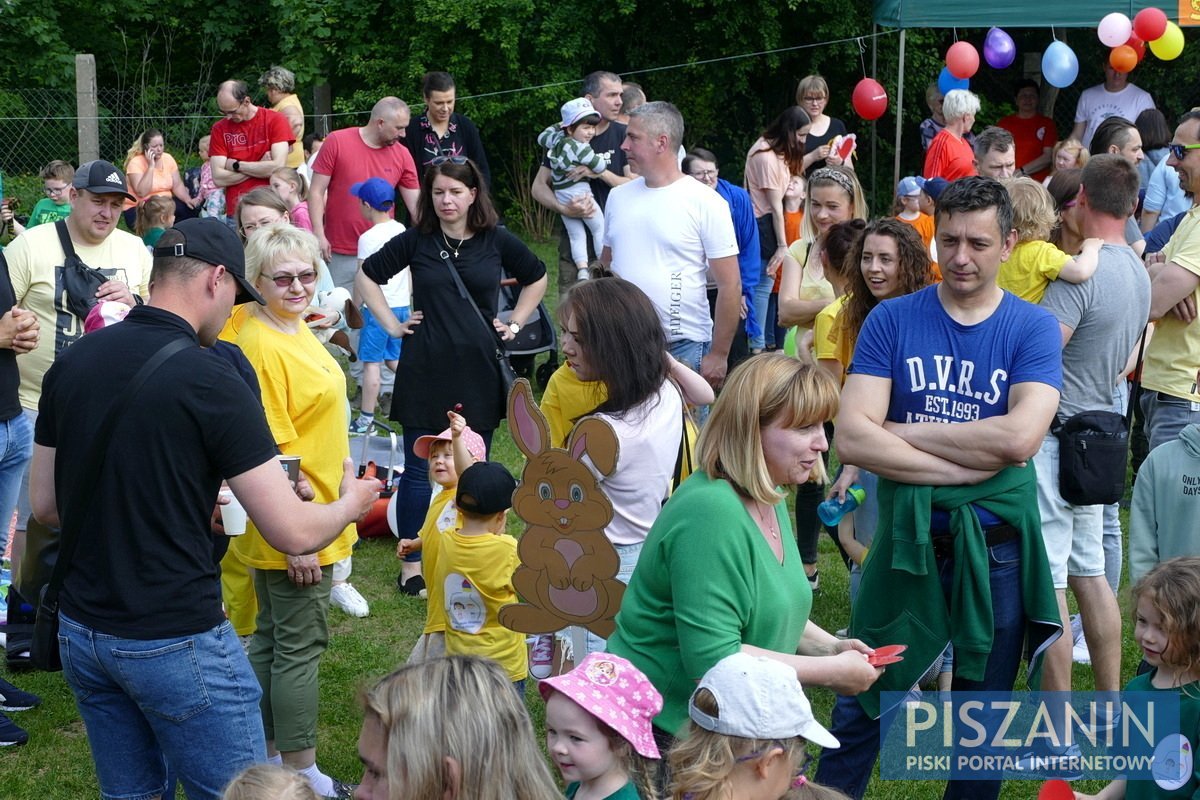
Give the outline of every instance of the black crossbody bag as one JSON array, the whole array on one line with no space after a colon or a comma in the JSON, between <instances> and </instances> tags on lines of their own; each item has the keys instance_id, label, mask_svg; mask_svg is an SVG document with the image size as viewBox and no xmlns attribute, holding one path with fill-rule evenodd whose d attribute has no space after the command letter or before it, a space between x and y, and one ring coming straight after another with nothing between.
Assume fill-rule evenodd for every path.
<instances>
[{"instance_id":1,"label":"black crossbody bag","mask_svg":"<svg viewBox=\"0 0 1200 800\"><path fill-rule=\"evenodd\" d=\"M1094 410L1081 412L1063 420L1056 419L1050 431L1059 439L1059 490L1064 500L1074 505L1107 505L1118 502L1124 496L1128 460L1129 436L1134 408L1140 397L1140 379L1134 382L1125 416L1111 411ZM1141 338L1135 373L1141 368L1145 344L1145 329Z\"/></svg>"}]
</instances>

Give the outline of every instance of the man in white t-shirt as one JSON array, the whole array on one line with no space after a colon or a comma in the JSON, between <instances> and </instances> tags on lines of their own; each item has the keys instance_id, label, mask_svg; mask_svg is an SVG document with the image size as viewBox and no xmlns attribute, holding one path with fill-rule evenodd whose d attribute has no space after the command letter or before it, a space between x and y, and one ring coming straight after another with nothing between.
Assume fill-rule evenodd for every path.
<instances>
[{"instance_id":1,"label":"man in white t-shirt","mask_svg":"<svg viewBox=\"0 0 1200 800\"><path fill-rule=\"evenodd\" d=\"M683 363L699 371L713 386L720 386L726 375L728 353L742 307L736 238L728 206L720 196L681 172L677 156L685 130L682 116L672 104L656 100L632 110L622 149L639 177L612 189L605 207L605 240L601 260L616 275L636 284L651 299L663 325L671 353ZM709 315L705 277L710 269L719 290L714 315Z\"/></svg>"},{"instance_id":2,"label":"man in white t-shirt","mask_svg":"<svg viewBox=\"0 0 1200 800\"><path fill-rule=\"evenodd\" d=\"M1085 146L1090 148L1091 141L1097 127L1108 117L1119 116L1129 120L1135 120L1141 111L1156 107L1150 93L1128 82L1128 73L1117 72L1108 62L1107 57L1104 62L1105 81L1083 91L1078 101L1071 138L1079 139Z\"/></svg>"}]
</instances>

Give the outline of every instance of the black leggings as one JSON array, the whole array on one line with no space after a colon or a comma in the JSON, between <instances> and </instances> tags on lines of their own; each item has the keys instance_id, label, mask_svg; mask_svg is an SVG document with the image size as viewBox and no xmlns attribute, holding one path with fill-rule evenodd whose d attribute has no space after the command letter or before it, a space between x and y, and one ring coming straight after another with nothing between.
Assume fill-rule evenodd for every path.
<instances>
[{"instance_id":1,"label":"black leggings","mask_svg":"<svg viewBox=\"0 0 1200 800\"><path fill-rule=\"evenodd\" d=\"M818 543L821 531L824 527L837 546L844 563L849 567L850 558L839 542L836 527L823 526L817 514L817 507L825 499L826 485L809 482L796 486L795 503L795 533L802 563L806 565L816 565L818 558ZM825 432L828 440L833 441L834 427L832 423L825 422ZM828 469L829 458L827 450L822 456L826 469Z\"/></svg>"}]
</instances>

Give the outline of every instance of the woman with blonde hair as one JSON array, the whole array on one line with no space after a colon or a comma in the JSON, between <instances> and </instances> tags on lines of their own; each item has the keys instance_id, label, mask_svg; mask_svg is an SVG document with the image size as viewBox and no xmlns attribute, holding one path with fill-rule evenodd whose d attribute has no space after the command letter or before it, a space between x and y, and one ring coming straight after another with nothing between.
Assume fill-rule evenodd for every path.
<instances>
[{"instance_id":1,"label":"woman with blonde hair","mask_svg":"<svg viewBox=\"0 0 1200 800\"><path fill-rule=\"evenodd\" d=\"M1055 175L1062 171L1076 169L1081 170L1086 164L1090 157L1090 153L1078 139L1068 138L1058 142L1052 149L1052 157L1050 171L1042 184L1048 187Z\"/></svg>"},{"instance_id":2,"label":"woman with blonde hair","mask_svg":"<svg viewBox=\"0 0 1200 800\"><path fill-rule=\"evenodd\" d=\"M174 200L175 216L179 221L195 216L194 208L200 203L191 196L183 181L177 162L165 149L163 133L156 129L148 129L135 139L128 151L124 165L130 193L137 199L127 200L122 213L128 227L132 230L136 223L136 210L148 197L160 195Z\"/></svg>"},{"instance_id":3,"label":"woman with blonde hair","mask_svg":"<svg viewBox=\"0 0 1200 800\"><path fill-rule=\"evenodd\" d=\"M806 178L822 166L832 166L844 164L841 159L832 149L831 143L834 139L847 133L846 124L840 119L831 117L825 113L830 94L828 84L821 75L807 75L798 84L795 100L797 106L803 108L812 121L805 144L804 169L803 174ZM845 166L852 169L854 164L846 161Z\"/></svg>"},{"instance_id":4,"label":"woman with blonde hair","mask_svg":"<svg viewBox=\"0 0 1200 800\"><path fill-rule=\"evenodd\" d=\"M362 699L365 715L357 747L365 771L354 797L360 800L559 800L563 799L552 778L538 746L529 715L512 690L510 678L494 660L471 656L451 656L407 665L380 680Z\"/></svg>"},{"instance_id":5,"label":"woman with blonde hair","mask_svg":"<svg viewBox=\"0 0 1200 800\"><path fill-rule=\"evenodd\" d=\"M637 665L664 697L664 706L654 725L660 749L679 733L688 717L687 701L699 678L721 658L740 651L785 663L803 683L826 686L853 695L869 687L881 672L867 663L868 648L859 640L839 640L808 619L813 598L791 529L783 486L805 483L813 471L822 472L821 453L827 449L823 423L837 411L838 391L835 382L817 365L775 352L750 358L731 372L698 441L698 469L671 497L653 525L622 604L607 650Z\"/></svg>"},{"instance_id":6,"label":"woman with blonde hair","mask_svg":"<svg viewBox=\"0 0 1200 800\"><path fill-rule=\"evenodd\" d=\"M268 224L249 237L246 248L246 276L267 302L237 305L220 338L238 345L258 375L266 418L282 456L298 456L316 502L331 502L338 497L344 461L349 456L348 413L343 372L303 319L313 299L321 265L315 236L290 225ZM251 521L244 535L234 537L229 551L253 571L253 584L259 608L248 656L263 691L261 703L268 755L280 754L284 763L306 776L321 796L337 796L343 785L321 772L316 763L319 661L328 643L328 613L335 564L347 558L358 538L355 525L348 525L329 546L311 555L286 556L266 543Z\"/></svg>"}]
</instances>

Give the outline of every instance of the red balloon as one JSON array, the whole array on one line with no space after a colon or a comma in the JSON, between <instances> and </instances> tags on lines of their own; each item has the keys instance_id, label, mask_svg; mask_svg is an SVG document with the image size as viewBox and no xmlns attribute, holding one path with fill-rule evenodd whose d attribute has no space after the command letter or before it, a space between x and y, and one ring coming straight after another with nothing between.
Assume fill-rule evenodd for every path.
<instances>
[{"instance_id":1,"label":"red balloon","mask_svg":"<svg viewBox=\"0 0 1200 800\"><path fill-rule=\"evenodd\" d=\"M856 86L852 95L852 105L856 112L864 119L870 121L878 119L885 113L888 103L887 93L883 86L877 81L871 78L863 78Z\"/></svg>"},{"instance_id":2,"label":"red balloon","mask_svg":"<svg viewBox=\"0 0 1200 800\"><path fill-rule=\"evenodd\" d=\"M1130 72L1137 66L1138 60L1136 51L1130 45L1121 45L1111 50L1109 58L1109 63L1116 72L1121 73L1126 73Z\"/></svg>"},{"instance_id":3,"label":"red balloon","mask_svg":"<svg viewBox=\"0 0 1200 800\"><path fill-rule=\"evenodd\" d=\"M978 70L980 61L979 54L975 47L966 41L955 42L948 50L944 61L951 75L961 80L971 78Z\"/></svg>"},{"instance_id":4,"label":"red balloon","mask_svg":"<svg viewBox=\"0 0 1200 800\"><path fill-rule=\"evenodd\" d=\"M1137 13L1133 21L1133 32L1137 37L1146 42L1154 41L1164 35L1167 29L1168 18L1164 12L1158 8L1148 6Z\"/></svg>"},{"instance_id":5,"label":"red balloon","mask_svg":"<svg viewBox=\"0 0 1200 800\"><path fill-rule=\"evenodd\" d=\"M1137 56L1138 64L1144 59L1147 48L1145 42L1135 35L1132 35L1126 43L1126 46L1132 48Z\"/></svg>"},{"instance_id":6,"label":"red balloon","mask_svg":"<svg viewBox=\"0 0 1200 800\"><path fill-rule=\"evenodd\" d=\"M1069 783L1060 779L1052 779L1045 782L1039 791L1037 796L1038 800L1073 800L1074 793Z\"/></svg>"}]
</instances>

